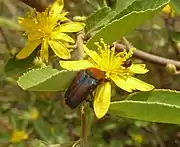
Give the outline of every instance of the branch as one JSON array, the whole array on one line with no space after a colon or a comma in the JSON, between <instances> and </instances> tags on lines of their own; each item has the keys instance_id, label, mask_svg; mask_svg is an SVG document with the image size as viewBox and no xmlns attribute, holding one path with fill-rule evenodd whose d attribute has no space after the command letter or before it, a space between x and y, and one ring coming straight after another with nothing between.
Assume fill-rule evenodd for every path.
<instances>
[{"instance_id":1,"label":"branch","mask_svg":"<svg viewBox=\"0 0 180 147\"><path fill-rule=\"evenodd\" d=\"M37 11L42 12L46 9L47 6L48 8L48 4L46 0L19 0L21 1L27 5L33 8L36 8Z\"/></svg>"},{"instance_id":2,"label":"branch","mask_svg":"<svg viewBox=\"0 0 180 147\"><path fill-rule=\"evenodd\" d=\"M87 131L86 128L87 130L86 126L87 126L86 122L87 124L86 119L85 104L82 104L81 109L81 130L82 128L81 132L82 130L81 135L81 140L82 138L81 142L82 140L81 145L83 147L87 147L88 146L87 143Z\"/></svg>"},{"instance_id":3,"label":"branch","mask_svg":"<svg viewBox=\"0 0 180 147\"><path fill-rule=\"evenodd\" d=\"M180 62L175 60L169 59L162 57L150 54L137 49L134 52L133 56L142 60L152 63L166 66L166 65L170 63L170 64L174 64L179 70L180 68ZM116 43L115 46L117 51L123 51L125 48L127 51L131 48L124 46L126 45Z\"/></svg>"},{"instance_id":4,"label":"branch","mask_svg":"<svg viewBox=\"0 0 180 147\"><path fill-rule=\"evenodd\" d=\"M78 32L76 44L77 44L78 54L78 58L79 60L83 59L85 55L84 54L83 42L84 36L84 30L83 30L79 32Z\"/></svg>"}]
</instances>

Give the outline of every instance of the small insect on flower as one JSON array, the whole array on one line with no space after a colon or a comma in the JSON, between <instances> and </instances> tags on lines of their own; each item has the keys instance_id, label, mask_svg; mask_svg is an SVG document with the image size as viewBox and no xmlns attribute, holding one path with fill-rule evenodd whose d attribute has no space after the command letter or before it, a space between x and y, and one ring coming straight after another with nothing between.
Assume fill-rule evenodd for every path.
<instances>
[{"instance_id":1,"label":"small insect on flower","mask_svg":"<svg viewBox=\"0 0 180 147\"><path fill-rule=\"evenodd\" d=\"M89 72L87 68L87 70L83 70L78 73L76 77L73 81L69 88L67 90L65 94L66 104L72 109L76 108L82 101L86 100L90 92L94 90L98 85L100 81L100 80L94 78L89 74L91 74L90 71Z\"/></svg>"},{"instance_id":2,"label":"small insect on flower","mask_svg":"<svg viewBox=\"0 0 180 147\"><path fill-rule=\"evenodd\" d=\"M69 43L75 43L74 39L70 37L70 36L65 33L68 33L77 32L83 29L85 25L84 23L70 21L66 16L68 14L67 12L63 12L64 2L63 0L55 0L54 3L43 12L42 13L35 11L35 15L34 16L29 14L27 17L23 18L19 18L19 22L24 30L27 37L27 42L25 48L20 51L15 58L19 59L23 59L29 56L34 50L39 48L39 55L42 60L48 62L49 54L49 46L55 54L60 58L64 59L68 59L70 58Z\"/></svg>"},{"instance_id":3,"label":"small insect on flower","mask_svg":"<svg viewBox=\"0 0 180 147\"><path fill-rule=\"evenodd\" d=\"M97 47L97 51L89 50L84 44L84 50L88 57L84 60L72 61L60 61L60 66L70 71L74 70L78 71L79 70L83 70L84 76L80 75L70 87L66 93L66 96L68 93L68 100L74 101L71 98L80 99L76 105L78 105L82 100L86 98L90 90L89 89L94 89L95 94L94 97L93 108L97 118L102 118L107 112L110 105L111 97L111 83L113 83L122 89L128 92L132 92L134 90L146 91L153 90L154 86L144 82L134 77L133 78L134 74L144 74L148 72L144 64L132 64L130 59L132 56L134 49L130 49L128 52L125 50L116 54L115 50L115 46L111 47L109 45L105 44L103 40L101 39L100 43L96 43ZM87 81L90 80L91 82L95 79L94 84L91 88L92 82L90 85ZM81 99L77 97L82 96ZM80 83L80 87L78 84L76 83ZM76 90L73 92L73 88ZM72 93L68 92L72 90ZM86 88L83 90L84 86ZM81 90L83 91L81 94ZM72 94L72 98L71 97Z\"/></svg>"}]
</instances>

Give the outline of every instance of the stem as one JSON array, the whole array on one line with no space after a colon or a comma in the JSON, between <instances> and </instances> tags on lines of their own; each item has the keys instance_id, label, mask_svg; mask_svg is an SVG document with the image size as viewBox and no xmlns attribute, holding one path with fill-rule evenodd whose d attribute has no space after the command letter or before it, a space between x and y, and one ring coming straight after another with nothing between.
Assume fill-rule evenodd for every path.
<instances>
[{"instance_id":1,"label":"stem","mask_svg":"<svg viewBox=\"0 0 180 147\"><path fill-rule=\"evenodd\" d=\"M86 123L86 119L85 106L86 105L82 104L81 109L81 121L82 131L81 136L82 140L81 143L81 147L87 147L88 146L87 143L87 138Z\"/></svg>"},{"instance_id":2,"label":"stem","mask_svg":"<svg viewBox=\"0 0 180 147\"><path fill-rule=\"evenodd\" d=\"M82 60L83 59L85 55L84 56L83 42L84 34L84 30L83 30L79 32L77 36L77 40L76 43L78 51L78 55L77 59Z\"/></svg>"},{"instance_id":3,"label":"stem","mask_svg":"<svg viewBox=\"0 0 180 147\"><path fill-rule=\"evenodd\" d=\"M154 135L156 139L160 146L161 147L165 147L165 145L160 136L157 129L158 129L157 125L156 124L152 124L151 128L152 132Z\"/></svg>"}]
</instances>

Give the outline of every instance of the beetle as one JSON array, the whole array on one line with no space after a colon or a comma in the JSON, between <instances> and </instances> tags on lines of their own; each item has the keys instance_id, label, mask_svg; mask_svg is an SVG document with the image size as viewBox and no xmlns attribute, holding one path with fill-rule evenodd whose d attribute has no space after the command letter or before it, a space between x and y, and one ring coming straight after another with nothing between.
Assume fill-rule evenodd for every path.
<instances>
[{"instance_id":1,"label":"beetle","mask_svg":"<svg viewBox=\"0 0 180 147\"><path fill-rule=\"evenodd\" d=\"M96 88L101 82L105 81L105 72L95 68L89 68L85 70L81 70L77 75L72 82L70 86L65 93L65 96L64 94L66 104L72 109L74 109L81 103L85 100L86 100L89 94L96 89ZM127 68L132 65L131 61L127 60L127 64L126 62L121 66L125 66L123 67Z\"/></svg>"},{"instance_id":2,"label":"beetle","mask_svg":"<svg viewBox=\"0 0 180 147\"><path fill-rule=\"evenodd\" d=\"M70 86L65 93L65 99L66 103L71 109L75 109L82 101L86 100L88 96L91 91L95 90L98 85L100 81L99 79L95 79L91 74L91 72L87 69L88 70L83 70L79 72L75 78Z\"/></svg>"}]
</instances>

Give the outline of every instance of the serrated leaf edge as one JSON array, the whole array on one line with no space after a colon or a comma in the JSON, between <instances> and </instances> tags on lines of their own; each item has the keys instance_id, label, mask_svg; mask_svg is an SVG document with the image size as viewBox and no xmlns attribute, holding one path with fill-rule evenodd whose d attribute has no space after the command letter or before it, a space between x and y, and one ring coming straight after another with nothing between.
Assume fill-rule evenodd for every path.
<instances>
[{"instance_id":1,"label":"serrated leaf edge","mask_svg":"<svg viewBox=\"0 0 180 147\"><path fill-rule=\"evenodd\" d=\"M176 93L180 94L180 91L168 89L155 89L151 91L147 91L150 92L167 92ZM125 97L127 97L127 99L128 99L137 94L142 93L148 93L146 92L141 92L140 91L132 93Z\"/></svg>"},{"instance_id":2,"label":"serrated leaf edge","mask_svg":"<svg viewBox=\"0 0 180 147\"><path fill-rule=\"evenodd\" d=\"M129 2L128 6L123 9L120 11L119 11L117 15L119 14L126 9L132 5L136 0L135 0L131 2ZM117 11L116 10L116 12L117 12Z\"/></svg>"},{"instance_id":3,"label":"serrated leaf edge","mask_svg":"<svg viewBox=\"0 0 180 147\"><path fill-rule=\"evenodd\" d=\"M111 104L117 104L121 103L120 104L127 103L131 103L134 104L132 103L137 104L147 104L151 105L154 104L167 106L176 108L180 108L180 106L168 104L166 103L154 102L140 101L129 100L125 100L123 101L119 101L111 102L110 105L111 108ZM113 109L112 107L111 109Z\"/></svg>"},{"instance_id":4,"label":"serrated leaf edge","mask_svg":"<svg viewBox=\"0 0 180 147\"><path fill-rule=\"evenodd\" d=\"M24 74L20 77L19 78L17 81L17 83L23 90L27 90L30 89L30 88L35 86L36 85L38 84L31 85L31 87L28 87L24 88L20 83L20 81L23 77L24 79L24 75L25 77L28 73L36 71L41 70L44 68L50 68L55 71L57 72L55 73L51 76L41 81L40 81L38 85L51 78L54 76L55 76L60 73L65 72L69 72L66 70L62 70L60 71L56 69L52 69L52 67L51 66L47 66L45 67L40 68L36 69L33 69L25 73L22 73Z\"/></svg>"}]
</instances>

